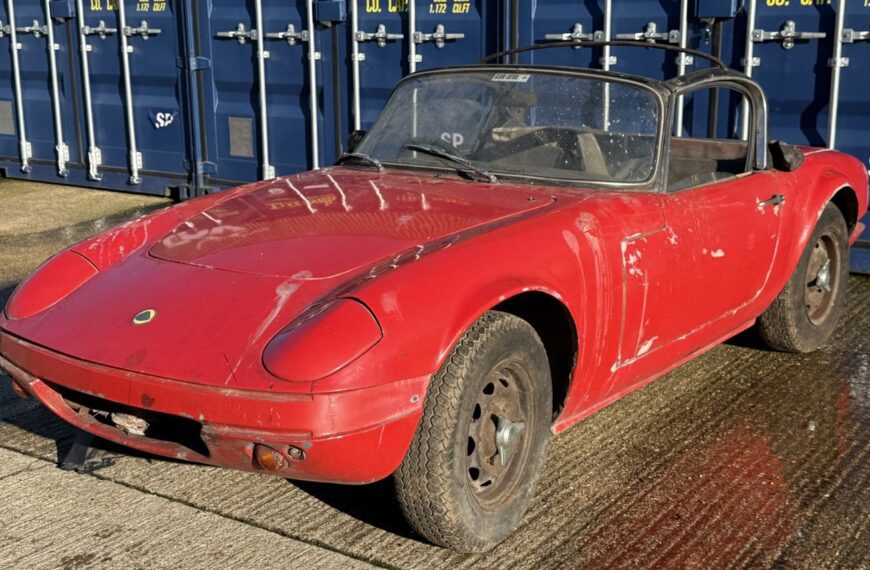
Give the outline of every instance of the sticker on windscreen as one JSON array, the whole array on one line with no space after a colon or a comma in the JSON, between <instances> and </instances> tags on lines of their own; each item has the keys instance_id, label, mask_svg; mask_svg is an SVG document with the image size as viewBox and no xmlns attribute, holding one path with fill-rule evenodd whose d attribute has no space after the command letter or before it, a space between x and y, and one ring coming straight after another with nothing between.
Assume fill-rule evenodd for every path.
<instances>
[{"instance_id":1,"label":"sticker on windscreen","mask_svg":"<svg viewBox=\"0 0 870 570\"><path fill-rule=\"evenodd\" d=\"M510 82L525 83L530 79L530 74L502 73L497 73L493 75L491 80L499 82Z\"/></svg>"}]
</instances>

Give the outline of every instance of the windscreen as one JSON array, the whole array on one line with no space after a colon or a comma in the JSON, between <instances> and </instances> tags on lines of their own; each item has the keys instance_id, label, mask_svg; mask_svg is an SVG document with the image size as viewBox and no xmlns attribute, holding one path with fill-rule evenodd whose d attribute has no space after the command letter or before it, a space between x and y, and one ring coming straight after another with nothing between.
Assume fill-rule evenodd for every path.
<instances>
[{"instance_id":1,"label":"windscreen","mask_svg":"<svg viewBox=\"0 0 870 570\"><path fill-rule=\"evenodd\" d=\"M419 146L432 147L461 158L494 174L548 179L636 183L648 181L654 172L661 105L653 91L640 85L556 72L503 72L495 70L460 71L431 74L405 80L399 85L376 123L356 151L378 159L385 164L441 168L450 168L442 158L408 147Z\"/></svg>"}]
</instances>

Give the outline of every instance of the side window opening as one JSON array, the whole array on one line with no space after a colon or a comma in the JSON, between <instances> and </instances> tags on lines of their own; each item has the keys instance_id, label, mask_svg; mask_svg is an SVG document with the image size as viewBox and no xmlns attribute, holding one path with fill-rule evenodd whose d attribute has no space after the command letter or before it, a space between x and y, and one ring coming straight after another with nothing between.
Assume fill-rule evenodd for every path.
<instances>
[{"instance_id":1,"label":"side window opening","mask_svg":"<svg viewBox=\"0 0 870 570\"><path fill-rule=\"evenodd\" d=\"M698 89L684 95L684 112L682 126L673 125L673 133L679 132L682 136L674 135L671 139L668 161L667 190L671 192L719 181L744 173L749 169L748 158L748 143L740 137L740 122L738 114L743 107L743 94L731 88L719 87Z\"/></svg>"}]
</instances>

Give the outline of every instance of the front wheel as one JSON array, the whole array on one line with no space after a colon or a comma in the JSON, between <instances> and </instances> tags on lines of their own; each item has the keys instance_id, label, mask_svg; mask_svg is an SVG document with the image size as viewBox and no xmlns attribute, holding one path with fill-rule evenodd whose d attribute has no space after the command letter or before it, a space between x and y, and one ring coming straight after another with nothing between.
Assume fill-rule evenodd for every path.
<instances>
[{"instance_id":1,"label":"front wheel","mask_svg":"<svg viewBox=\"0 0 870 570\"><path fill-rule=\"evenodd\" d=\"M506 313L491 311L479 319L463 336L429 386L421 420L407 455L395 475L397 495L405 517L413 528L432 543L464 552L473 552L488 549L504 539L521 521L533 497L536 484L544 462L552 409L552 390L548 360L541 339L526 321Z\"/></svg>"},{"instance_id":2,"label":"front wheel","mask_svg":"<svg viewBox=\"0 0 870 570\"><path fill-rule=\"evenodd\" d=\"M774 349L792 352L810 352L826 344L832 335L843 311L849 268L848 230L842 214L835 205L829 204L825 209L790 280L777 298L759 319L758 328L761 338Z\"/></svg>"}]
</instances>

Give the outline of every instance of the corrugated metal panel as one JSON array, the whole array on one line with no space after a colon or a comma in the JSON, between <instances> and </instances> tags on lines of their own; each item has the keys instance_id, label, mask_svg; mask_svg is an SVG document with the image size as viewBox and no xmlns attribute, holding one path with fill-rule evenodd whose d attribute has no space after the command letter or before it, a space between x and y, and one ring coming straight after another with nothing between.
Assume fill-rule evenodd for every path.
<instances>
[{"instance_id":1,"label":"corrugated metal panel","mask_svg":"<svg viewBox=\"0 0 870 570\"><path fill-rule=\"evenodd\" d=\"M331 163L350 130L372 124L395 82L416 69L470 63L497 49L563 39L635 38L714 51L718 38L726 62L760 80L770 99L773 136L793 142L836 146L867 162L870 157L870 115L866 111L870 96L863 86L870 69L870 6L863 0L744 0L549 0L527 1L443 0L188 0L2 0L0 46L9 56L0 58L0 166L7 176L159 194L178 189L183 197ZM606 68L664 78L705 65L666 52L619 49L561 49L522 55L520 61ZM707 102L687 100L682 123L685 135L707 129ZM741 131L742 119L738 101L725 101L716 116L719 135Z\"/></svg>"},{"instance_id":2,"label":"corrugated metal panel","mask_svg":"<svg viewBox=\"0 0 870 570\"><path fill-rule=\"evenodd\" d=\"M164 195L168 187L188 184L185 163L189 148L182 105L187 84L177 67L180 37L178 23L172 2L149 0L120 4L113 0L6 0L0 15L6 25L0 45L4 44L9 57L0 59L0 103L15 110L15 132L11 134L0 119L0 160L7 176Z\"/></svg>"}]
</instances>

